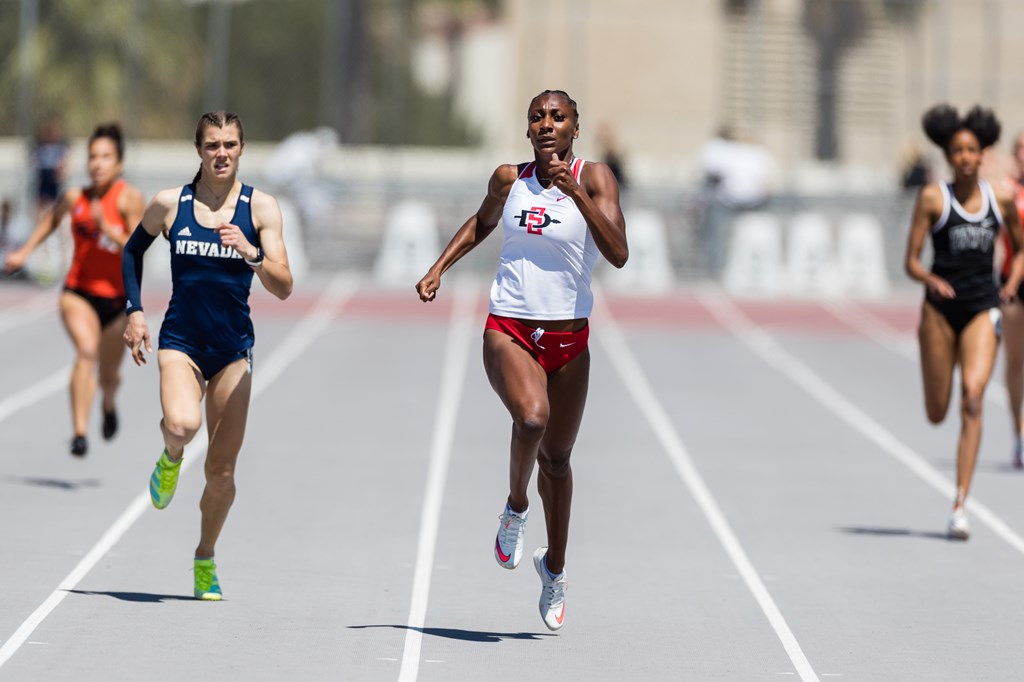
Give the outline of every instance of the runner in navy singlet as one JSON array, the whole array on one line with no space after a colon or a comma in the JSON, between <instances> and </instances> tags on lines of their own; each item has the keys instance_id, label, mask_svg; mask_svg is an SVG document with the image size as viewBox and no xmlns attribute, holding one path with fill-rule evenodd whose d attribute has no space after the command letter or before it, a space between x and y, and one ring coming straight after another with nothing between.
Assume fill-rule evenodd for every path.
<instances>
[{"instance_id":1,"label":"runner in navy singlet","mask_svg":"<svg viewBox=\"0 0 1024 682\"><path fill-rule=\"evenodd\" d=\"M235 495L234 470L243 439L251 388L253 328L249 313L248 296L254 272L267 290L282 300L291 295L292 279L282 233L281 211L275 198L237 181L238 163L244 147L243 125L236 115L221 110L204 114L198 123L194 142L202 164L191 184L160 191L147 208L141 224L125 247L123 274L127 299L128 326L123 337L137 365L146 364L145 351L151 352L149 332L141 305L142 260L145 250L162 231L171 242L172 296L160 333L158 356L164 449L150 479L151 500L158 510L168 506L174 494L185 448L203 424L201 403L205 395L209 443L205 462L206 485L200 504L202 516L200 540L194 555L195 597L205 600L218 601L222 595L214 561L215 545Z\"/></svg>"},{"instance_id":2,"label":"runner in navy singlet","mask_svg":"<svg viewBox=\"0 0 1024 682\"><path fill-rule=\"evenodd\" d=\"M980 442L983 396L994 366L999 340L1000 302L1011 300L1016 294L1024 269L1024 257L1020 256L1021 229L1012 196L997 195L987 181L978 177L983 151L998 140L1001 126L991 110L975 107L963 117L953 108L943 103L928 110L921 119L925 133L944 152L954 174L953 183L931 183L921 188L914 210L904 263L909 276L927 287L918 333L927 419L937 424L943 421L949 408L955 367L961 367L961 430L957 451L956 497L947 530L951 538L967 539L970 530L964 507L970 487ZM996 284L993 259L993 245L1001 223L1008 232L1016 253L1008 280L1001 288ZM930 233L935 258L931 271L921 262L921 251Z\"/></svg>"},{"instance_id":3,"label":"runner in navy singlet","mask_svg":"<svg viewBox=\"0 0 1024 682\"><path fill-rule=\"evenodd\" d=\"M457 232L440 257L415 287L422 301L433 301L444 273L501 224L504 232L503 248L491 292L490 313L484 330L484 363L489 382L510 413L513 422L509 490L494 546L495 559L503 568L515 569L523 551L525 525L529 510L528 487L536 463L549 547L539 547L532 559L542 582L540 612L546 626L554 631L563 625L566 581L564 569L572 492L570 457L583 415L589 377L588 320L592 306L591 271L599 255L616 267L623 267L628 257L625 223L619 202L619 189L611 170L604 163L587 163L573 155L573 140L580 134L577 103L561 90L548 90L535 97L529 106L527 136L533 147L533 162L502 165L491 176L487 194L478 210Z\"/></svg>"}]
</instances>

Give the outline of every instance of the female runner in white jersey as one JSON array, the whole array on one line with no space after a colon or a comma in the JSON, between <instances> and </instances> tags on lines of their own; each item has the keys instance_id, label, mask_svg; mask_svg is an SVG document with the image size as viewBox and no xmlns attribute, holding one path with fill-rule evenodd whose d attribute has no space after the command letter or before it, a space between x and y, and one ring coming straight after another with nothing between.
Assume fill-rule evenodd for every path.
<instances>
[{"instance_id":1,"label":"female runner in white jersey","mask_svg":"<svg viewBox=\"0 0 1024 682\"><path fill-rule=\"evenodd\" d=\"M494 548L496 560L503 568L515 569L522 555L526 520L529 511L528 486L536 462L539 466L538 488L543 505L548 543L534 553L534 565L542 581L540 612L546 626L555 631L563 624L566 582L564 569L572 491L570 457L582 419L589 379L588 320L592 307L591 272L599 254L620 269L628 258L625 223L619 202L619 188L609 166L576 158L572 146L580 131L577 104L566 92L546 90L530 101L527 136L535 150L533 163L499 165L490 178L487 194L477 212L467 220L416 287L422 302L434 300L442 275L502 223L504 244L490 298L490 313L485 326L483 354L488 380L512 416L510 489Z\"/></svg>"},{"instance_id":2,"label":"female runner in white jersey","mask_svg":"<svg viewBox=\"0 0 1024 682\"><path fill-rule=\"evenodd\" d=\"M914 209L904 265L909 276L926 286L918 334L927 417L934 424L942 423L949 408L955 367L961 367L961 428L957 451L956 496L947 529L950 538L965 540L970 536L965 504L973 475L981 438L983 396L994 367L999 340L999 305L1015 297L1024 267L1021 255L1021 229L1012 196L996 195L990 184L978 176L983 151L998 140L1001 126L991 110L975 107L964 116L944 103L930 108L921 119L925 133L944 152L954 174L952 183L930 183L921 189ZM993 246L1001 224L1008 230L1016 256L1007 281L999 288L994 279ZM925 240L930 237L933 249L933 264L929 271L920 260Z\"/></svg>"}]
</instances>

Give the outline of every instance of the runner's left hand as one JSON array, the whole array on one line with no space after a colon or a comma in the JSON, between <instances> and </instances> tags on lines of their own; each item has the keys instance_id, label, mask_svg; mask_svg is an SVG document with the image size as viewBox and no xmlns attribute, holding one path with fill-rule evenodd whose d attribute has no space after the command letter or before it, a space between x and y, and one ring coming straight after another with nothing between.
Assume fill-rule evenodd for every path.
<instances>
[{"instance_id":1,"label":"runner's left hand","mask_svg":"<svg viewBox=\"0 0 1024 682\"><path fill-rule=\"evenodd\" d=\"M246 238L239 227L235 225L227 223L222 223L215 228L219 235L222 245L234 248L245 260L254 260L258 255L257 247L253 246Z\"/></svg>"}]
</instances>

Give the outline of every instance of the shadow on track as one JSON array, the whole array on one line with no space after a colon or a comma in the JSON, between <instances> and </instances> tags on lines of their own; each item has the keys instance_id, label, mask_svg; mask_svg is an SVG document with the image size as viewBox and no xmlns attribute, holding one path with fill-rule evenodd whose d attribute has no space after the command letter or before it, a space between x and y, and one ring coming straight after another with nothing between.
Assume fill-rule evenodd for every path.
<instances>
[{"instance_id":1,"label":"shadow on track","mask_svg":"<svg viewBox=\"0 0 1024 682\"><path fill-rule=\"evenodd\" d=\"M838 527L843 532L856 535L891 536L916 537L922 538L944 540L950 540L949 536L945 532L931 531L916 531L911 529L901 528L861 527Z\"/></svg>"},{"instance_id":2,"label":"shadow on track","mask_svg":"<svg viewBox=\"0 0 1024 682\"><path fill-rule=\"evenodd\" d=\"M7 477L6 480L12 483L30 486L59 489L69 491L76 491L83 488L92 487L98 487L101 482L97 479L82 479L78 480L43 477L35 477L27 476L25 477Z\"/></svg>"},{"instance_id":3,"label":"shadow on track","mask_svg":"<svg viewBox=\"0 0 1024 682\"><path fill-rule=\"evenodd\" d=\"M359 625L347 626L351 629L385 628L404 629L412 629L427 635L463 641L486 643L496 643L507 639L514 640L539 640L546 637L552 637L556 635L545 633L530 633L526 632L512 633L501 633L465 630L453 628L411 628L406 625L385 625Z\"/></svg>"},{"instance_id":4,"label":"shadow on track","mask_svg":"<svg viewBox=\"0 0 1024 682\"><path fill-rule=\"evenodd\" d=\"M107 591L92 591L72 589L67 591L70 593L91 596L107 596L124 601L143 603L162 603L166 601L202 601L196 599L192 596L160 594L137 592Z\"/></svg>"}]
</instances>

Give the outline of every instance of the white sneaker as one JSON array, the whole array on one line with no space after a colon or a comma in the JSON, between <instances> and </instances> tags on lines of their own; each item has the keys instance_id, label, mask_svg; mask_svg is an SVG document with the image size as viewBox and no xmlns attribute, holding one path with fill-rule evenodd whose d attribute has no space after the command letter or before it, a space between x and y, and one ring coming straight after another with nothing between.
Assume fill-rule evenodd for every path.
<instances>
[{"instance_id":1,"label":"white sneaker","mask_svg":"<svg viewBox=\"0 0 1024 682\"><path fill-rule=\"evenodd\" d=\"M1022 454L1024 454L1024 442L1019 434L1015 441L1012 463L1013 469L1020 469L1024 468L1024 458L1022 458Z\"/></svg>"},{"instance_id":2,"label":"white sneaker","mask_svg":"<svg viewBox=\"0 0 1024 682\"><path fill-rule=\"evenodd\" d=\"M558 579L550 579L546 566L547 547L541 547L533 554L533 559L536 570L542 580L542 590L539 602L540 614L546 626L551 630L559 630L563 624L565 604L565 593L568 586L564 570Z\"/></svg>"},{"instance_id":3,"label":"white sneaker","mask_svg":"<svg viewBox=\"0 0 1024 682\"><path fill-rule=\"evenodd\" d=\"M967 540L970 534L969 525L966 514L962 507L953 511L948 524L948 537L952 539Z\"/></svg>"},{"instance_id":4,"label":"white sneaker","mask_svg":"<svg viewBox=\"0 0 1024 682\"><path fill-rule=\"evenodd\" d=\"M514 512L506 505L505 509L500 516L500 523L494 547L495 558L500 566L510 570L516 568L520 561L523 551L523 545L525 529L529 508L521 513Z\"/></svg>"}]
</instances>

